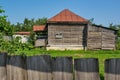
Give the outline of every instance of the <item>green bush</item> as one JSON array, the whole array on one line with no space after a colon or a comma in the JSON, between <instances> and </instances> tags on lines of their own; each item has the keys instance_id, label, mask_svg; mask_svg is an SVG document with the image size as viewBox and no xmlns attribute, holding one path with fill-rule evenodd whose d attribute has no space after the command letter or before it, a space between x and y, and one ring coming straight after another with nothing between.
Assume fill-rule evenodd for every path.
<instances>
[{"instance_id":1,"label":"green bush","mask_svg":"<svg viewBox=\"0 0 120 80\"><path fill-rule=\"evenodd\" d=\"M32 44L30 43L21 43L20 40L22 38L18 37L14 38L13 39L9 41L5 41L3 37L3 35L4 34L0 33L0 51L3 52L7 52L12 55L17 55L21 54L19 55L24 54L20 51L29 50L30 50L34 48Z\"/></svg>"},{"instance_id":2,"label":"green bush","mask_svg":"<svg viewBox=\"0 0 120 80\"><path fill-rule=\"evenodd\" d=\"M120 40L117 40L116 47L117 50L120 50Z\"/></svg>"}]
</instances>

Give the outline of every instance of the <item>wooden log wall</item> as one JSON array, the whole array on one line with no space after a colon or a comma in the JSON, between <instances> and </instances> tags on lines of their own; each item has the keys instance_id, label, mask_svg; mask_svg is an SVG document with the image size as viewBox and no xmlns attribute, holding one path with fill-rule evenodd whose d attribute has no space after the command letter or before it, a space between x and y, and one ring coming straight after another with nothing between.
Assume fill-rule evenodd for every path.
<instances>
[{"instance_id":1,"label":"wooden log wall","mask_svg":"<svg viewBox=\"0 0 120 80\"><path fill-rule=\"evenodd\" d=\"M116 38L115 31L108 29L104 28L104 27L90 26L89 25L88 32L87 45L87 49L106 49L111 50L115 49L115 44L116 46L115 40Z\"/></svg>"},{"instance_id":2,"label":"wooden log wall","mask_svg":"<svg viewBox=\"0 0 120 80\"><path fill-rule=\"evenodd\" d=\"M87 45L87 49L101 49L101 44L102 46L101 40L102 42L101 33L102 32L92 32L92 31L88 33L88 38Z\"/></svg>"},{"instance_id":3,"label":"wooden log wall","mask_svg":"<svg viewBox=\"0 0 120 80\"><path fill-rule=\"evenodd\" d=\"M115 39L116 36L114 32L115 31L102 29L102 49L115 49L115 43L116 45L115 41L116 37Z\"/></svg>"},{"instance_id":4,"label":"wooden log wall","mask_svg":"<svg viewBox=\"0 0 120 80\"><path fill-rule=\"evenodd\" d=\"M84 36L86 33L87 32L86 29L87 28L86 25L81 25L77 24L79 25L75 24L55 24L57 25L53 24L49 24L48 27L48 45L79 45L83 46L83 42L85 38L84 37L86 36ZM57 34L61 34L62 36L62 38L57 39L55 35Z\"/></svg>"},{"instance_id":5,"label":"wooden log wall","mask_svg":"<svg viewBox=\"0 0 120 80\"><path fill-rule=\"evenodd\" d=\"M35 47L47 46L46 45L46 39L37 39L35 42Z\"/></svg>"}]
</instances>

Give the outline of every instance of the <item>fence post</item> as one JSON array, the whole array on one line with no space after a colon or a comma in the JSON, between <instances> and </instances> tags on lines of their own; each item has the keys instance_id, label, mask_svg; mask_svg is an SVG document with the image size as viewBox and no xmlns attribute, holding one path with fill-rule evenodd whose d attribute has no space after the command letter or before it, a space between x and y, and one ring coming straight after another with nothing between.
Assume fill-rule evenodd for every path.
<instances>
[{"instance_id":1,"label":"fence post","mask_svg":"<svg viewBox=\"0 0 120 80\"><path fill-rule=\"evenodd\" d=\"M98 59L92 58L82 58L80 59L75 59L74 61L75 75L75 80L100 80L99 71Z\"/></svg>"},{"instance_id":2,"label":"fence post","mask_svg":"<svg viewBox=\"0 0 120 80\"><path fill-rule=\"evenodd\" d=\"M52 61L51 63L51 57L48 55L43 55L39 56L33 56L27 57L27 70L28 80L52 80L51 69L51 65Z\"/></svg>"},{"instance_id":3,"label":"fence post","mask_svg":"<svg viewBox=\"0 0 120 80\"><path fill-rule=\"evenodd\" d=\"M53 62L52 66L53 68L52 67L53 71L53 80L73 80L73 70L72 57L55 57L57 58L53 58Z\"/></svg>"},{"instance_id":4,"label":"fence post","mask_svg":"<svg viewBox=\"0 0 120 80\"><path fill-rule=\"evenodd\" d=\"M117 59L113 58L115 59L109 59L105 60L105 80L120 80L120 58L115 58Z\"/></svg>"},{"instance_id":5,"label":"fence post","mask_svg":"<svg viewBox=\"0 0 120 80\"><path fill-rule=\"evenodd\" d=\"M7 80L27 80L26 71L26 62L25 64L26 60L21 56L8 56L7 61Z\"/></svg>"},{"instance_id":6,"label":"fence post","mask_svg":"<svg viewBox=\"0 0 120 80\"><path fill-rule=\"evenodd\" d=\"M0 80L6 80L6 75L7 77L6 72L7 74L6 69L6 65L7 53L0 53Z\"/></svg>"}]
</instances>

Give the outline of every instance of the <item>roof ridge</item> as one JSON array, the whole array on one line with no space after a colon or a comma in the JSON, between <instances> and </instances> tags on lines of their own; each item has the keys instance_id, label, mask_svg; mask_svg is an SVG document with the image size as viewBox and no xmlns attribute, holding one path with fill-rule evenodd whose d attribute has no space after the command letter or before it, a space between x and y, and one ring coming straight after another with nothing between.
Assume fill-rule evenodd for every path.
<instances>
[{"instance_id":1,"label":"roof ridge","mask_svg":"<svg viewBox=\"0 0 120 80\"><path fill-rule=\"evenodd\" d=\"M88 20L80 16L73 12L68 9L65 9L63 10L51 18L50 19L49 18L47 22L88 22Z\"/></svg>"}]
</instances>

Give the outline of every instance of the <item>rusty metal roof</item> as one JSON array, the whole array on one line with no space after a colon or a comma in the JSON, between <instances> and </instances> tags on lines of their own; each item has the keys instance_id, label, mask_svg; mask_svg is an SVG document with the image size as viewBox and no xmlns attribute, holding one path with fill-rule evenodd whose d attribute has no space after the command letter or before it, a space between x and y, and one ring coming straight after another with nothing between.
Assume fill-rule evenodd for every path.
<instances>
[{"instance_id":1,"label":"rusty metal roof","mask_svg":"<svg viewBox=\"0 0 120 80\"><path fill-rule=\"evenodd\" d=\"M74 22L87 23L88 21L89 20L85 19L78 15L74 13L67 9L66 9L62 11L56 15L49 19L48 20L47 22L49 23L52 22Z\"/></svg>"},{"instance_id":2,"label":"rusty metal roof","mask_svg":"<svg viewBox=\"0 0 120 80\"><path fill-rule=\"evenodd\" d=\"M45 25L37 25L33 26L33 31L44 31L46 29Z\"/></svg>"},{"instance_id":3,"label":"rusty metal roof","mask_svg":"<svg viewBox=\"0 0 120 80\"><path fill-rule=\"evenodd\" d=\"M15 32L15 34L24 35L30 35L30 32Z\"/></svg>"}]
</instances>

